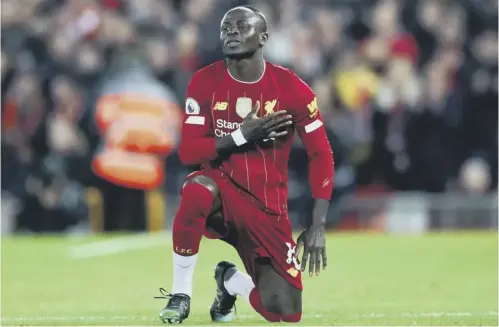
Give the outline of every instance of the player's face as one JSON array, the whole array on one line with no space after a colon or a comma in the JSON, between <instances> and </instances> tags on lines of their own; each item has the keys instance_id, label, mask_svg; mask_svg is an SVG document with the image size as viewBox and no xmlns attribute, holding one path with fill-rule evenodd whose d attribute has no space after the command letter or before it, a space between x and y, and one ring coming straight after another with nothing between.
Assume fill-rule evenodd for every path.
<instances>
[{"instance_id":1,"label":"player's face","mask_svg":"<svg viewBox=\"0 0 499 327\"><path fill-rule=\"evenodd\" d=\"M221 24L220 40L224 54L228 57L242 57L252 55L261 45L261 32L258 25L259 19L254 13L248 10L240 9L235 9L228 12L224 17Z\"/></svg>"}]
</instances>

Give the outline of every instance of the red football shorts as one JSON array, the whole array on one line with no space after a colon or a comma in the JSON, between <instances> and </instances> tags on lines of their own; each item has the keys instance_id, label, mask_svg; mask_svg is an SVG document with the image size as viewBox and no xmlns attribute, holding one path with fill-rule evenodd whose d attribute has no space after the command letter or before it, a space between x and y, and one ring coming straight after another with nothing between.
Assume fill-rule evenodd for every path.
<instances>
[{"instance_id":1,"label":"red football shorts","mask_svg":"<svg viewBox=\"0 0 499 327\"><path fill-rule=\"evenodd\" d=\"M250 195L242 190L235 184L222 172L216 169L210 169L193 172L188 179L201 174L214 180L218 187L222 203L224 220L230 234L223 237L232 240L246 269L255 284L258 285L256 263L260 259L265 258L269 260L275 271L297 289L302 290L302 277L296 257L296 244L293 238L291 225L287 213L276 215L263 211L258 202ZM206 230L204 235L209 238L222 238L222 236L215 233L211 230Z\"/></svg>"}]
</instances>

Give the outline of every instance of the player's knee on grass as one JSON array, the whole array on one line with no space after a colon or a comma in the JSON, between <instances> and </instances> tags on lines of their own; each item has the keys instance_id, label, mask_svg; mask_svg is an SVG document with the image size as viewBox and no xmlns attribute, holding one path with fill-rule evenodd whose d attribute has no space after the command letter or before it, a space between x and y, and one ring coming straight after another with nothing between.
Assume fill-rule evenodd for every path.
<instances>
[{"instance_id":1,"label":"player's knee on grass","mask_svg":"<svg viewBox=\"0 0 499 327\"><path fill-rule=\"evenodd\" d=\"M287 321L287 317L289 317L289 322L297 322L301 319L302 305L302 292L287 282L283 277L279 275L269 263L262 263L258 265L258 290L260 294L262 305L270 312L278 314L283 318L282 321Z\"/></svg>"}]
</instances>

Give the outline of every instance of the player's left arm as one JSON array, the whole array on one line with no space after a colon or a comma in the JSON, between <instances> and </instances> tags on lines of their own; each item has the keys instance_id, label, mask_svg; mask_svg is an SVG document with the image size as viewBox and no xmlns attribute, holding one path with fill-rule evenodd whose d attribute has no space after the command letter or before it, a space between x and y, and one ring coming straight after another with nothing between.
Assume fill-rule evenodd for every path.
<instances>
[{"instance_id":1,"label":"player's left arm","mask_svg":"<svg viewBox=\"0 0 499 327\"><path fill-rule=\"evenodd\" d=\"M308 176L314 202L313 210L311 214L308 229L298 238L298 248L303 247L302 270L303 272L306 268L308 258L310 276L314 273L319 274L321 267L325 269L327 262L324 232L328 209L333 189L334 171L334 162L332 150L326 134L324 123L318 107L316 96L309 86L295 75L295 80L293 90L295 108L292 113L294 125L307 153L308 161Z\"/></svg>"}]
</instances>

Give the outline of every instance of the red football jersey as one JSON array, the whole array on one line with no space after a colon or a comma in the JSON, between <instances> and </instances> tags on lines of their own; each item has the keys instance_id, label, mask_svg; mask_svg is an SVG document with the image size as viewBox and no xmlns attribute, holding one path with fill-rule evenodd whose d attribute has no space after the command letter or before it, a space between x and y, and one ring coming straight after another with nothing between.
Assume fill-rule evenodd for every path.
<instances>
[{"instance_id":1,"label":"red football jersey","mask_svg":"<svg viewBox=\"0 0 499 327\"><path fill-rule=\"evenodd\" d=\"M242 122L256 101L260 101L260 115L264 116L280 110L287 110L293 117L293 125L287 136L263 141L258 144L247 144L214 167L223 171L240 187L256 198L266 208L278 214L287 212L288 184L288 162L295 130L299 135L309 156L309 178L313 198L330 199L333 185L333 170L334 166L332 152L325 131L315 95L308 85L295 74L291 70L266 62L264 73L260 80L250 83L239 81L230 75L224 61L220 61L196 71L188 86L179 152L180 158L184 164L201 164L206 167L216 162L215 139L229 134L239 128Z\"/></svg>"}]
</instances>

